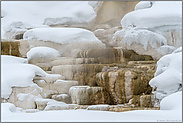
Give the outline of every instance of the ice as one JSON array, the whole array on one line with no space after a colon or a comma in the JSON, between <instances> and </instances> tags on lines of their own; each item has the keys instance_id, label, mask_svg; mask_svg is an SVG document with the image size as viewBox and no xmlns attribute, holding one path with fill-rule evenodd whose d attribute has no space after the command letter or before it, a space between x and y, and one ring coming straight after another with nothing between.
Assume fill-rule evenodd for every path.
<instances>
[{"instance_id":1,"label":"ice","mask_svg":"<svg viewBox=\"0 0 183 123\"><path fill-rule=\"evenodd\" d=\"M69 44L75 42L101 42L94 34L94 33L88 30L80 28L37 28L29 30L23 34L25 35L23 36L24 40L30 40L35 39L45 41L51 41L56 43L65 44Z\"/></svg>"},{"instance_id":2,"label":"ice","mask_svg":"<svg viewBox=\"0 0 183 123\"><path fill-rule=\"evenodd\" d=\"M59 51L56 50L52 48L48 47L35 47L31 49L29 49L31 50L27 52L27 56L28 60L36 58L46 58L55 57L59 57L60 55Z\"/></svg>"}]
</instances>

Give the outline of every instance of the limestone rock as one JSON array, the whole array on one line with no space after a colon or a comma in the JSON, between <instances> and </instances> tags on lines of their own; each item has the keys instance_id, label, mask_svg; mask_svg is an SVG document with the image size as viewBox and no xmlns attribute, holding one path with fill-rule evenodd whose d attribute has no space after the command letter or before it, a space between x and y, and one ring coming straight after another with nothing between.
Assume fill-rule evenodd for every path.
<instances>
[{"instance_id":1,"label":"limestone rock","mask_svg":"<svg viewBox=\"0 0 183 123\"><path fill-rule=\"evenodd\" d=\"M110 95L110 99L112 104L123 104L128 102L133 96L134 95L139 95L143 93L150 94L152 90L150 86L149 87L149 82L153 77L153 72L155 72L156 71L146 72L140 69L130 68L120 68L120 69L112 71L106 72L101 72L96 75L97 81L97 85L104 88L108 91Z\"/></svg>"},{"instance_id":2,"label":"limestone rock","mask_svg":"<svg viewBox=\"0 0 183 123\"><path fill-rule=\"evenodd\" d=\"M32 86L28 87L14 87L12 88L12 92L8 100L8 102L13 103L15 106L20 107L24 109L35 109L36 107L35 100L38 98L42 98L40 94L41 94L42 90L42 89L37 86Z\"/></svg>"},{"instance_id":3,"label":"limestone rock","mask_svg":"<svg viewBox=\"0 0 183 123\"><path fill-rule=\"evenodd\" d=\"M74 86L70 88L69 93L71 97L72 103L75 104L82 105L97 104L101 104L108 103L109 101L108 96L104 95L106 94L101 87L97 87L83 86Z\"/></svg>"},{"instance_id":4,"label":"limestone rock","mask_svg":"<svg viewBox=\"0 0 183 123\"><path fill-rule=\"evenodd\" d=\"M155 101L155 96L153 95L137 95L133 96L132 100L131 98L128 104L133 105L136 107L147 107L151 108L154 107Z\"/></svg>"},{"instance_id":5,"label":"limestone rock","mask_svg":"<svg viewBox=\"0 0 183 123\"><path fill-rule=\"evenodd\" d=\"M105 44L104 44L100 42L91 41L90 43L90 41L86 42L76 42L68 44L62 44L56 43L49 41L44 42L46 41L32 40L30 42L29 40L29 45L34 47L43 46L53 48L59 51L62 57L76 57L77 53L80 51L91 49L104 49L106 48Z\"/></svg>"},{"instance_id":6,"label":"limestone rock","mask_svg":"<svg viewBox=\"0 0 183 123\"><path fill-rule=\"evenodd\" d=\"M43 92L41 93L42 97L46 98L50 98L53 96L51 95L58 94L69 94L69 88L73 86L77 86L78 85L78 81L69 80L65 80L57 79L57 80L53 82L54 81L50 82L46 82L45 80L34 80L34 83L38 84L39 86L43 88Z\"/></svg>"},{"instance_id":7,"label":"limestone rock","mask_svg":"<svg viewBox=\"0 0 183 123\"><path fill-rule=\"evenodd\" d=\"M12 40L2 39L1 42L1 55L10 55L20 57L26 57L26 54L29 50L30 49L27 41L21 40Z\"/></svg>"},{"instance_id":8,"label":"limestone rock","mask_svg":"<svg viewBox=\"0 0 183 123\"><path fill-rule=\"evenodd\" d=\"M113 47L115 48L99 49L95 49L83 51L79 52L77 55L78 58L93 58L97 59L98 63L103 64L107 64L123 62L132 61L145 61L152 60L154 59L150 56L146 55L138 55L135 51L131 50L125 50L121 47Z\"/></svg>"},{"instance_id":9,"label":"limestone rock","mask_svg":"<svg viewBox=\"0 0 183 123\"><path fill-rule=\"evenodd\" d=\"M71 104L71 99L69 95L67 94L60 94L58 95L52 95L52 97L51 98L58 101L64 102L68 104Z\"/></svg>"}]
</instances>

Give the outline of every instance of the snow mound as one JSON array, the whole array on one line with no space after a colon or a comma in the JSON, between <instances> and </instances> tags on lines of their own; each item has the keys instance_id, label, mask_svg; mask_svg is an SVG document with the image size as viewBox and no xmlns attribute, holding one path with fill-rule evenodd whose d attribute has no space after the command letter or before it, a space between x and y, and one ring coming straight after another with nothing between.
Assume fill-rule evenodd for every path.
<instances>
[{"instance_id":1,"label":"snow mound","mask_svg":"<svg viewBox=\"0 0 183 123\"><path fill-rule=\"evenodd\" d=\"M144 9L152 7L152 6L154 2L150 1L141 1L135 6L135 10Z\"/></svg>"},{"instance_id":2,"label":"snow mound","mask_svg":"<svg viewBox=\"0 0 183 123\"><path fill-rule=\"evenodd\" d=\"M76 1L78 2L70 1L71 2L65 1L20 1L16 2L10 1L3 1L2 4L2 13L1 11L3 18L1 19L2 29L3 29L2 33L6 33L8 31L25 30L32 28L40 27L50 25L56 25L60 24L65 25L76 25L89 24L93 21L96 16L96 14L91 5L86 1ZM93 2L92 6L96 6L94 2Z\"/></svg>"},{"instance_id":3,"label":"snow mound","mask_svg":"<svg viewBox=\"0 0 183 123\"><path fill-rule=\"evenodd\" d=\"M28 60L27 59L18 57L6 55L1 55L1 64L5 64L14 63L28 63Z\"/></svg>"},{"instance_id":4,"label":"snow mound","mask_svg":"<svg viewBox=\"0 0 183 123\"><path fill-rule=\"evenodd\" d=\"M23 36L24 40L31 40L35 39L45 41L51 41L57 43L64 44L68 44L76 42L101 42L94 34L94 33L88 30L79 28L37 28L29 30L23 34L25 35Z\"/></svg>"},{"instance_id":5,"label":"snow mound","mask_svg":"<svg viewBox=\"0 0 183 123\"><path fill-rule=\"evenodd\" d=\"M172 25L181 25L182 23L182 5L181 1L155 1L151 8L144 9L140 9L135 11L133 11L125 15L121 21L121 24L123 28L124 28L130 25L133 25L139 28L150 28L159 26ZM147 3L145 4L147 5L142 5L142 3L138 3L140 4L136 6L136 8L140 7L142 8L147 7L148 2L145 2L145 0L143 4Z\"/></svg>"},{"instance_id":6,"label":"snow mound","mask_svg":"<svg viewBox=\"0 0 183 123\"><path fill-rule=\"evenodd\" d=\"M36 58L46 58L55 57L59 57L60 55L59 51L56 50L52 48L46 47L35 47L31 49L29 49L31 50L27 52L27 56L28 60Z\"/></svg>"},{"instance_id":7,"label":"snow mound","mask_svg":"<svg viewBox=\"0 0 183 123\"><path fill-rule=\"evenodd\" d=\"M182 110L182 91L178 92L177 92L170 95L164 98L160 103L160 110Z\"/></svg>"},{"instance_id":8,"label":"snow mound","mask_svg":"<svg viewBox=\"0 0 183 123\"><path fill-rule=\"evenodd\" d=\"M149 83L152 88L153 86L154 90L157 86L157 90L153 92L155 94L156 98L161 100L162 99L167 96L178 91L182 90L182 52L177 52L179 53L174 53L167 55L166 55L159 59L159 61L157 63L157 69L155 73L155 77L152 79L151 79Z\"/></svg>"},{"instance_id":9,"label":"snow mound","mask_svg":"<svg viewBox=\"0 0 183 123\"><path fill-rule=\"evenodd\" d=\"M11 93L12 89L11 87L25 87L30 86L34 83L32 81L33 79L36 75L41 76L47 76L47 73L45 72L40 68L34 65L27 64L23 64L27 62L27 60L25 59L12 56L8 56L4 55L2 56L1 73L1 98L3 98L7 99Z\"/></svg>"}]
</instances>

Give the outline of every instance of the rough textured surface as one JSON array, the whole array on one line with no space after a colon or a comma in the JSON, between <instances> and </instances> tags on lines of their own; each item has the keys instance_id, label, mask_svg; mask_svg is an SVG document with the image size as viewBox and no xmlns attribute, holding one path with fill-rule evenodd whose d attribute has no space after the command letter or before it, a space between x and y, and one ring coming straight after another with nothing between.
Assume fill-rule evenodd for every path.
<instances>
[{"instance_id":1,"label":"rough textured surface","mask_svg":"<svg viewBox=\"0 0 183 123\"><path fill-rule=\"evenodd\" d=\"M152 90L148 83L152 79L155 72L155 65L153 64L146 65L140 64L135 66L133 67L135 68L121 68L117 70L103 72L97 73L96 77L97 79L97 85L104 88L108 91L110 95L110 99L112 104L120 104L127 103L133 96L134 95L140 95L144 93L146 94L150 94ZM129 66L127 67L131 67L133 66Z\"/></svg>"},{"instance_id":2,"label":"rough textured surface","mask_svg":"<svg viewBox=\"0 0 183 123\"><path fill-rule=\"evenodd\" d=\"M78 44L78 42L67 44L62 44L64 45L57 43L56 43L49 41L43 41L35 40L31 40L30 42L29 40L29 45L34 47L43 46L53 48L59 51L62 55L62 57L76 57L76 56L79 51L91 49L104 49L106 48L105 44L104 44L100 42L93 42L95 41L91 42L90 41L86 42L79 42Z\"/></svg>"},{"instance_id":3,"label":"rough textured surface","mask_svg":"<svg viewBox=\"0 0 183 123\"><path fill-rule=\"evenodd\" d=\"M74 86L70 88L69 93L71 97L71 99L73 104L84 105L88 105L101 104L105 104L109 103L109 99L107 94L101 87L97 87L81 86Z\"/></svg>"},{"instance_id":4,"label":"rough textured surface","mask_svg":"<svg viewBox=\"0 0 183 123\"><path fill-rule=\"evenodd\" d=\"M120 47L113 47L115 48L99 49L95 49L83 51L79 52L77 55L78 58L94 58L98 60L98 63L107 64L123 62L130 61L136 61L153 60L151 56L145 55L139 55L135 52L132 50L125 50Z\"/></svg>"},{"instance_id":5,"label":"rough textured surface","mask_svg":"<svg viewBox=\"0 0 183 123\"><path fill-rule=\"evenodd\" d=\"M29 50L29 46L27 42L28 41L20 40L9 40L5 39L7 40L2 39L1 42L1 55L10 55L20 57L26 57L26 54Z\"/></svg>"},{"instance_id":6,"label":"rough textured surface","mask_svg":"<svg viewBox=\"0 0 183 123\"><path fill-rule=\"evenodd\" d=\"M12 88L12 92L8 100L8 102L13 103L15 106L20 107L24 109L35 109L36 107L36 106L35 102L36 98L41 98L40 92L41 94L42 90L38 87L34 87L36 86L32 87L16 87Z\"/></svg>"}]
</instances>

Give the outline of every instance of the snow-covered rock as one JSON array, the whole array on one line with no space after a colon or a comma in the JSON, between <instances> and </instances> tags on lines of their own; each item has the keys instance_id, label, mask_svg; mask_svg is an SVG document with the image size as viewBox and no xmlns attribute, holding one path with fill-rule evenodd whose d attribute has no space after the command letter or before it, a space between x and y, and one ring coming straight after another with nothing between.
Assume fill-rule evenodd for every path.
<instances>
[{"instance_id":1,"label":"snow-covered rock","mask_svg":"<svg viewBox=\"0 0 183 123\"><path fill-rule=\"evenodd\" d=\"M28 30L24 35L24 39L26 40L30 40L35 39L45 41L51 41L56 43L65 44L69 44L75 42L79 43L80 42L84 42L93 41L100 42L102 41L98 40L92 32L88 30L80 28L36 28L34 29Z\"/></svg>"},{"instance_id":2,"label":"snow-covered rock","mask_svg":"<svg viewBox=\"0 0 183 123\"><path fill-rule=\"evenodd\" d=\"M123 29L120 31L118 31L114 34L113 39L110 43L110 45L115 46L121 46L125 49L131 49L136 51L137 53L142 54L151 55L156 61L164 55L161 50L158 50L158 48L164 45L167 45L172 46L176 48L180 47L182 44L182 35L181 37L182 31L182 15L181 10L182 12L182 7L181 2L177 1L153 1L155 2L141 1L143 2L139 2L136 6L136 10L129 13L124 16L121 21L121 25Z\"/></svg>"},{"instance_id":3,"label":"snow-covered rock","mask_svg":"<svg viewBox=\"0 0 183 123\"><path fill-rule=\"evenodd\" d=\"M105 48L105 44L104 44L90 31L85 29L79 28L36 28L26 32L24 35L24 39L29 41L29 45L32 46L36 47L39 46L45 46L53 48L59 51L62 56L66 56L71 57L76 55L79 51L91 49L103 49Z\"/></svg>"},{"instance_id":4,"label":"snow-covered rock","mask_svg":"<svg viewBox=\"0 0 183 123\"><path fill-rule=\"evenodd\" d=\"M45 76L48 74L45 72L40 68L34 65L26 64L2 64L1 69L2 73L1 74L1 85L2 83L1 90L1 97L7 99L11 93L12 89L12 87L26 87L30 86L33 82L33 78L37 75L41 76Z\"/></svg>"},{"instance_id":5,"label":"snow-covered rock","mask_svg":"<svg viewBox=\"0 0 183 123\"><path fill-rule=\"evenodd\" d=\"M124 28L130 25L133 25L140 28L150 28L167 25L171 26L172 25L181 25L182 23L182 5L180 1L155 1L151 8L144 9L133 11L125 15L121 21L121 24L123 28ZM140 3L138 4L143 4L141 3Z\"/></svg>"},{"instance_id":6,"label":"snow-covered rock","mask_svg":"<svg viewBox=\"0 0 183 123\"><path fill-rule=\"evenodd\" d=\"M97 7L96 3L92 2L89 3L85 1L81 1L73 2L75 1L70 2L66 1L36 1L28 2L24 1L20 2L10 2L3 1L5 2L2 2L3 17L1 20L2 24L2 28L3 30L1 34L3 37L4 33L11 33L9 37L4 37L7 38L12 38L12 35L18 32L20 32L28 30L32 28L39 27L49 27L46 25L53 26L59 26L57 25L65 26L69 26L90 28L96 15L94 8Z\"/></svg>"},{"instance_id":7,"label":"snow-covered rock","mask_svg":"<svg viewBox=\"0 0 183 123\"><path fill-rule=\"evenodd\" d=\"M53 101L49 101L47 104L47 105L44 110L46 111L53 110L67 110L69 108L69 104L68 106L67 104L63 102Z\"/></svg>"},{"instance_id":8,"label":"snow-covered rock","mask_svg":"<svg viewBox=\"0 0 183 123\"><path fill-rule=\"evenodd\" d=\"M157 88L154 92L156 98L160 100L169 95L178 91L182 90L182 52L176 52L178 53L174 53L167 55L163 56L157 63L157 69L155 73L155 77L152 79L151 79L149 83L154 89Z\"/></svg>"},{"instance_id":9,"label":"snow-covered rock","mask_svg":"<svg viewBox=\"0 0 183 123\"><path fill-rule=\"evenodd\" d=\"M48 47L35 47L31 49L29 49L31 50L27 52L27 56L28 60L36 58L46 58L55 57L59 57L60 55L60 53L56 50L52 48Z\"/></svg>"}]
</instances>

